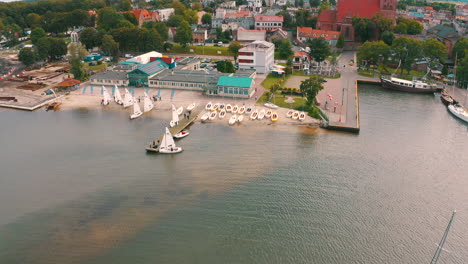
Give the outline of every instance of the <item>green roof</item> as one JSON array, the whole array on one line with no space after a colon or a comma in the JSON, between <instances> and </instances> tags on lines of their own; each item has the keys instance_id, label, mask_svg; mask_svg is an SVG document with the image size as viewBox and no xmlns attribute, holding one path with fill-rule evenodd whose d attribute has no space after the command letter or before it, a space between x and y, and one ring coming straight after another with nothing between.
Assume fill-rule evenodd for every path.
<instances>
[{"instance_id":1,"label":"green roof","mask_svg":"<svg viewBox=\"0 0 468 264\"><path fill-rule=\"evenodd\" d=\"M253 80L252 78L244 77L236 77L224 76L220 76L220 77L217 84L219 86L226 86L237 87L250 88Z\"/></svg>"}]
</instances>

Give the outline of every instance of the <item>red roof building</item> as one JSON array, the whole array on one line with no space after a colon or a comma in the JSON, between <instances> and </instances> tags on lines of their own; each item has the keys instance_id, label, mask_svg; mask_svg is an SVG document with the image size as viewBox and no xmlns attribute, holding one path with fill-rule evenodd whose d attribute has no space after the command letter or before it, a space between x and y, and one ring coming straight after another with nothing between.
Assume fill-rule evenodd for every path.
<instances>
[{"instance_id":1,"label":"red roof building","mask_svg":"<svg viewBox=\"0 0 468 264\"><path fill-rule=\"evenodd\" d=\"M133 9L129 11L126 12L133 13L138 21L140 27L142 26L144 22L155 21L159 21L159 14L156 12L152 12L145 9Z\"/></svg>"},{"instance_id":2,"label":"red roof building","mask_svg":"<svg viewBox=\"0 0 468 264\"><path fill-rule=\"evenodd\" d=\"M328 41L329 45L335 46L339 37L341 33L339 31L335 31L325 30L314 29L310 27L297 27L297 39L304 43L311 39L319 38L323 38Z\"/></svg>"},{"instance_id":3,"label":"red roof building","mask_svg":"<svg viewBox=\"0 0 468 264\"><path fill-rule=\"evenodd\" d=\"M259 15L258 15L254 16L255 25L255 29L258 30L265 30L270 31L274 29L281 28L282 28L283 24L284 17L282 16Z\"/></svg>"},{"instance_id":4,"label":"red roof building","mask_svg":"<svg viewBox=\"0 0 468 264\"><path fill-rule=\"evenodd\" d=\"M338 0L336 10L326 10L322 11L318 18L317 25L317 29L336 31L341 32L347 41L354 41L354 30L351 23L353 17L371 18L375 13L381 13L385 16L394 19L396 15L396 10L397 0Z\"/></svg>"}]
</instances>

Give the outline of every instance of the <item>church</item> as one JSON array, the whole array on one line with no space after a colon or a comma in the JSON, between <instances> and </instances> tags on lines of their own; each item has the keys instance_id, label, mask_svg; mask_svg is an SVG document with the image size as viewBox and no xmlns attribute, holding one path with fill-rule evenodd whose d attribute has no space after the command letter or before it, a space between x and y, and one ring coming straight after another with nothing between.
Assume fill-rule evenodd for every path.
<instances>
[{"instance_id":1,"label":"church","mask_svg":"<svg viewBox=\"0 0 468 264\"><path fill-rule=\"evenodd\" d=\"M346 41L354 41L354 30L352 26L352 17L360 17L371 18L375 13L380 13L389 18L395 19L397 0L338 0L337 5L335 10L323 10L320 14L317 21L317 29L325 30L340 31Z\"/></svg>"}]
</instances>

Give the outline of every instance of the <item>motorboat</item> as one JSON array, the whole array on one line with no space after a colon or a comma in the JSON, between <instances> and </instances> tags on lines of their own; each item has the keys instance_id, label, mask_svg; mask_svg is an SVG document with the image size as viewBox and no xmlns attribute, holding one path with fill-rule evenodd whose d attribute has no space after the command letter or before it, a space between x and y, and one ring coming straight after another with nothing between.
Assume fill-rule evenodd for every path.
<instances>
[{"instance_id":1,"label":"motorboat","mask_svg":"<svg viewBox=\"0 0 468 264\"><path fill-rule=\"evenodd\" d=\"M238 114L243 115L246 109L246 107L245 106L241 106L238 111Z\"/></svg>"},{"instance_id":2,"label":"motorboat","mask_svg":"<svg viewBox=\"0 0 468 264\"><path fill-rule=\"evenodd\" d=\"M458 101L454 100L452 96L445 90L443 90L440 96L441 100L443 103L443 104L447 106L451 104L456 104L457 102Z\"/></svg>"},{"instance_id":3,"label":"motorboat","mask_svg":"<svg viewBox=\"0 0 468 264\"><path fill-rule=\"evenodd\" d=\"M144 113L141 110L139 105L137 101L135 100L133 104L133 113L130 117L130 119L134 119L139 117Z\"/></svg>"},{"instance_id":4,"label":"motorboat","mask_svg":"<svg viewBox=\"0 0 468 264\"><path fill-rule=\"evenodd\" d=\"M249 115L251 114L253 110L252 107L247 107L245 111L246 114Z\"/></svg>"},{"instance_id":5,"label":"motorboat","mask_svg":"<svg viewBox=\"0 0 468 264\"><path fill-rule=\"evenodd\" d=\"M209 112L205 113L203 116L202 114L201 121L203 122L207 121L209 119L210 113Z\"/></svg>"},{"instance_id":6,"label":"motorboat","mask_svg":"<svg viewBox=\"0 0 468 264\"><path fill-rule=\"evenodd\" d=\"M209 120L214 120L216 118L217 114L217 112L215 111L213 112L209 115Z\"/></svg>"},{"instance_id":7,"label":"motorboat","mask_svg":"<svg viewBox=\"0 0 468 264\"><path fill-rule=\"evenodd\" d=\"M186 111L191 111L195 108L196 104L194 103L190 104L189 107L188 105L186 109L188 110Z\"/></svg>"},{"instance_id":8,"label":"motorboat","mask_svg":"<svg viewBox=\"0 0 468 264\"><path fill-rule=\"evenodd\" d=\"M228 125L234 125L235 124L237 120L237 116L236 115L232 115L231 118L230 118L228 123L230 124Z\"/></svg>"},{"instance_id":9,"label":"motorboat","mask_svg":"<svg viewBox=\"0 0 468 264\"><path fill-rule=\"evenodd\" d=\"M305 120L306 115L305 112L300 112L298 119L301 121Z\"/></svg>"},{"instance_id":10,"label":"motorboat","mask_svg":"<svg viewBox=\"0 0 468 264\"><path fill-rule=\"evenodd\" d=\"M182 152L183 149L181 147L177 147L171 134L168 128L166 126L165 131L165 133L161 142L159 146L159 153L166 154L173 154Z\"/></svg>"},{"instance_id":11,"label":"motorboat","mask_svg":"<svg viewBox=\"0 0 468 264\"><path fill-rule=\"evenodd\" d=\"M272 112L272 110L267 110L265 114L265 118L271 118Z\"/></svg>"},{"instance_id":12,"label":"motorboat","mask_svg":"<svg viewBox=\"0 0 468 264\"><path fill-rule=\"evenodd\" d=\"M173 136L174 138L179 139L183 138L189 135L189 132L186 130L182 130L182 131L178 133Z\"/></svg>"},{"instance_id":13,"label":"motorboat","mask_svg":"<svg viewBox=\"0 0 468 264\"><path fill-rule=\"evenodd\" d=\"M258 114L257 118L258 120L262 120L265 116L265 109L261 109Z\"/></svg>"},{"instance_id":14,"label":"motorboat","mask_svg":"<svg viewBox=\"0 0 468 264\"><path fill-rule=\"evenodd\" d=\"M205 110L210 111L212 107L212 102L208 102L205 107Z\"/></svg>"},{"instance_id":15,"label":"motorboat","mask_svg":"<svg viewBox=\"0 0 468 264\"><path fill-rule=\"evenodd\" d=\"M250 116L250 119L253 120L257 119L258 115L258 111L256 110L252 112Z\"/></svg>"},{"instance_id":16,"label":"motorboat","mask_svg":"<svg viewBox=\"0 0 468 264\"><path fill-rule=\"evenodd\" d=\"M182 106L178 108L177 107L176 113L177 111L177 115L181 115L183 112L183 107Z\"/></svg>"},{"instance_id":17,"label":"motorboat","mask_svg":"<svg viewBox=\"0 0 468 264\"><path fill-rule=\"evenodd\" d=\"M219 119L223 119L226 115L226 111L225 110L221 110L219 113L219 116L218 114Z\"/></svg>"},{"instance_id":18,"label":"motorboat","mask_svg":"<svg viewBox=\"0 0 468 264\"><path fill-rule=\"evenodd\" d=\"M223 103L221 103L218 108L218 111L221 111L225 109L225 104Z\"/></svg>"},{"instance_id":19,"label":"motorboat","mask_svg":"<svg viewBox=\"0 0 468 264\"><path fill-rule=\"evenodd\" d=\"M387 78L381 77L381 83L383 88L385 88L400 91L418 93L433 93L439 90L440 90L436 85L423 82L419 80L415 80L411 81L403 79L401 79L393 77Z\"/></svg>"},{"instance_id":20,"label":"motorboat","mask_svg":"<svg viewBox=\"0 0 468 264\"><path fill-rule=\"evenodd\" d=\"M239 109L237 105L234 105L232 109L232 113L235 114L239 112Z\"/></svg>"},{"instance_id":21,"label":"motorboat","mask_svg":"<svg viewBox=\"0 0 468 264\"><path fill-rule=\"evenodd\" d=\"M294 111L293 116L292 114L292 119L297 120L299 118L299 114L301 114L297 111Z\"/></svg>"},{"instance_id":22,"label":"motorboat","mask_svg":"<svg viewBox=\"0 0 468 264\"><path fill-rule=\"evenodd\" d=\"M273 109L277 109L278 107L278 106L270 102L268 102L264 104L265 107Z\"/></svg>"},{"instance_id":23,"label":"motorboat","mask_svg":"<svg viewBox=\"0 0 468 264\"><path fill-rule=\"evenodd\" d=\"M108 93L107 89L103 86L102 85L103 92L103 96L101 101L102 105L109 105L111 100L110 94Z\"/></svg>"},{"instance_id":24,"label":"motorboat","mask_svg":"<svg viewBox=\"0 0 468 264\"><path fill-rule=\"evenodd\" d=\"M226 112L229 113L232 111L232 105L231 104L227 104L225 108Z\"/></svg>"},{"instance_id":25,"label":"motorboat","mask_svg":"<svg viewBox=\"0 0 468 264\"><path fill-rule=\"evenodd\" d=\"M468 111L461 106L462 105L457 104L453 104L448 106L448 109L453 115L466 122L468 122Z\"/></svg>"},{"instance_id":26,"label":"motorboat","mask_svg":"<svg viewBox=\"0 0 468 264\"><path fill-rule=\"evenodd\" d=\"M143 99L144 103L143 112L147 112L151 111L154 107L154 105L150 98L146 92L144 92L144 101Z\"/></svg>"},{"instance_id":27,"label":"motorboat","mask_svg":"<svg viewBox=\"0 0 468 264\"><path fill-rule=\"evenodd\" d=\"M174 126L178 125L179 121L179 120L178 116L177 111L174 105L172 105L172 118L170 122L170 127L174 127Z\"/></svg>"},{"instance_id":28,"label":"motorboat","mask_svg":"<svg viewBox=\"0 0 468 264\"><path fill-rule=\"evenodd\" d=\"M271 116L272 123L273 122L277 122L278 118L278 114L275 112L273 112Z\"/></svg>"},{"instance_id":29,"label":"motorboat","mask_svg":"<svg viewBox=\"0 0 468 264\"><path fill-rule=\"evenodd\" d=\"M286 117L291 118L293 115L294 111L293 110L289 110L286 115Z\"/></svg>"},{"instance_id":30,"label":"motorboat","mask_svg":"<svg viewBox=\"0 0 468 264\"><path fill-rule=\"evenodd\" d=\"M243 115L238 115L237 118L237 122L240 123L243 121L244 117Z\"/></svg>"},{"instance_id":31,"label":"motorboat","mask_svg":"<svg viewBox=\"0 0 468 264\"><path fill-rule=\"evenodd\" d=\"M117 104L122 105L123 105L123 100L121 96L120 92L117 85L114 85L115 89L114 94L114 99Z\"/></svg>"},{"instance_id":32,"label":"motorboat","mask_svg":"<svg viewBox=\"0 0 468 264\"><path fill-rule=\"evenodd\" d=\"M126 108L132 105L133 105L134 101L132 94L129 92L127 88L125 88L125 93L123 103L123 107Z\"/></svg>"}]
</instances>

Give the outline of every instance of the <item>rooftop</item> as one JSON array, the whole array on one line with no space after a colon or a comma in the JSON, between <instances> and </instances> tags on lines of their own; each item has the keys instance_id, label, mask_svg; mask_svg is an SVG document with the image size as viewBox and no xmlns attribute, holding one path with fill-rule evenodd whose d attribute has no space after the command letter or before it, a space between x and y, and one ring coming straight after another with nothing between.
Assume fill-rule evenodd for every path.
<instances>
[{"instance_id":1,"label":"rooftop","mask_svg":"<svg viewBox=\"0 0 468 264\"><path fill-rule=\"evenodd\" d=\"M240 87L245 88L250 88L252 84L253 80L252 78L244 77L224 76L220 76L217 85L220 86Z\"/></svg>"},{"instance_id":2,"label":"rooftop","mask_svg":"<svg viewBox=\"0 0 468 264\"><path fill-rule=\"evenodd\" d=\"M283 22L284 18L283 16L278 16L260 15L255 15L254 18L256 22Z\"/></svg>"},{"instance_id":3,"label":"rooftop","mask_svg":"<svg viewBox=\"0 0 468 264\"><path fill-rule=\"evenodd\" d=\"M108 71L99 73L96 74L91 76L90 79L94 79L113 80L127 80L127 72Z\"/></svg>"},{"instance_id":4,"label":"rooftop","mask_svg":"<svg viewBox=\"0 0 468 264\"><path fill-rule=\"evenodd\" d=\"M139 71L140 71L148 75L153 75L164 70L168 68L168 65L164 62L160 60L156 60L156 61L146 64L132 71L132 72Z\"/></svg>"},{"instance_id":5,"label":"rooftop","mask_svg":"<svg viewBox=\"0 0 468 264\"><path fill-rule=\"evenodd\" d=\"M322 37L323 38L329 40L336 40L339 38L340 32L336 31L322 30L314 29L310 27L299 27L297 28L298 32L298 37L318 38Z\"/></svg>"},{"instance_id":6,"label":"rooftop","mask_svg":"<svg viewBox=\"0 0 468 264\"><path fill-rule=\"evenodd\" d=\"M167 70L149 79L152 80L169 81L184 82L207 83L216 83L218 79L222 74L217 72L211 72L207 73L204 71L198 71L176 70Z\"/></svg>"},{"instance_id":7,"label":"rooftop","mask_svg":"<svg viewBox=\"0 0 468 264\"><path fill-rule=\"evenodd\" d=\"M74 86L81 83L80 81L75 79L69 78L66 79L58 84L59 87L69 87Z\"/></svg>"}]
</instances>

